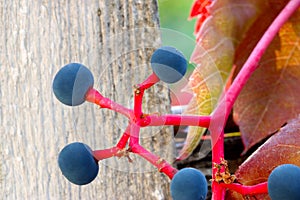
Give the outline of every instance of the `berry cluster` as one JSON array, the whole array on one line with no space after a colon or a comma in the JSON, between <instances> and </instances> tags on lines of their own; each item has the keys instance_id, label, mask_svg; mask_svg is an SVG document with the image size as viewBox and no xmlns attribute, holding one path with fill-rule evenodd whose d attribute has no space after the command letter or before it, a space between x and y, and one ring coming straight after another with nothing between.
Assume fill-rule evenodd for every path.
<instances>
[{"instance_id":1,"label":"berry cluster","mask_svg":"<svg viewBox=\"0 0 300 200\"><path fill-rule=\"evenodd\" d=\"M175 48L168 46L164 46L155 50L151 58L151 65L153 72L144 82L135 86L134 97L134 109L129 109L109 99L102 96L98 91L93 88L94 82L93 76L89 69L80 63L70 63L60 69L53 80L53 91L58 100L62 103L69 106L77 106L87 101L97 104L102 108L107 108L113 110L122 114L128 118L130 122L127 128L116 145L112 148L92 151L90 147L85 144L77 142L69 144L63 148L59 154L58 163L63 175L71 182L77 185L84 185L90 183L96 178L99 169L98 162L103 159L115 156L119 157L128 155L128 153L134 153L141 156L152 164L157 167L160 172L164 173L172 180L171 185L171 193L174 200L182 200L186 199L193 200L198 200L205 199L207 192L207 183L204 175L198 170L190 168L183 169L179 171L171 166L169 163L148 151L139 144L139 132L141 127L151 126L172 125L187 125L208 127L210 118L198 116L168 115L156 115L146 114L142 112L142 100L144 91L152 86L161 80L166 83L174 83L178 81L185 75L187 68L187 61L183 54ZM125 149L127 142L129 147Z\"/></svg>"},{"instance_id":2,"label":"berry cluster","mask_svg":"<svg viewBox=\"0 0 300 200\"><path fill-rule=\"evenodd\" d=\"M102 108L106 108L120 113L129 119L129 124L116 145L107 149L93 150L85 144L78 142L69 144L63 148L59 154L58 163L63 175L71 182L77 185L84 185L90 183L96 178L99 169L98 162L103 159L109 158L115 156L119 157L128 156L128 153L134 153L142 157L158 168L159 171L165 174L172 180L170 187L172 198L175 200L204 200L207 194L207 183L203 174L198 170L191 168L185 168L178 171L163 159L155 155L144 148L139 144L139 136L140 128L148 126L177 125L199 126L208 128L212 118L209 116L192 116L167 114L163 115L146 114L142 112L142 100L145 90L149 88L161 80L167 83L174 83L180 80L185 74L187 67L187 62L182 53L172 47L165 46L155 50L151 58L151 65L153 72L144 82L135 86L134 95L134 109L129 109L109 99L102 96L98 91L93 88L94 82L93 76L89 69L83 65L78 63L72 63L68 64L59 70L53 81L53 91L58 100L64 104L70 106L77 106L87 101L94 103ZM300 169L298 166L287 164L279 166L273 170L266 182L252 186L247 186L235 183L235 178L229 174L226 161L221 159L221 163L215 163L215 172L213 182L223 188L231 189L244 194L256 194L269 192L270 197L274 200L285 199L300 199L300 189L299 185L300 175Z\"/></svg>"}]
</instances>

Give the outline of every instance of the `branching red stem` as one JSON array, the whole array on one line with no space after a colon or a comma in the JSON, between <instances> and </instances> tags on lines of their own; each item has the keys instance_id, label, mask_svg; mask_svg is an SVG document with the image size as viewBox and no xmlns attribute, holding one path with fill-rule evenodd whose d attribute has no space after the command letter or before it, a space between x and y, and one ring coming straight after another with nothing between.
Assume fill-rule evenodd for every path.
<instances>
[{"instance_id":1,"label":"branching red stem","mask_svg":"<svg viewBox=\"0 0 300 200\"><path fill-rule=\"evenodd\" d=\"M144 158L158 168L159 171L166 174L171 180L177 171L177 169L173 168L169 163L143 148L139 143L139 136L141 127L150 126L173 125L184 125L199 126L208 127L210 122L210 116L192 116L170 115L165 115L161 116L155 115L144 115L142 111L142 103L143 99L144 91L152 86L160 80L153 72L142 84L136 85L134 93L134 109L132 110L126 108L116 103L109 99L102 96L97 90L93 89L89 90L86 96L86 100L90 102L94 103L98 105L102 108L107 108L113 110L122 114L126 116L130 121L128 126L116 146L108 149L94 151L93 154L96 160L100 160L108 158L115 156L119 157L124 155L124 149L130 138L128 151L130 151L137 154Z\"/></svg>"}]
</instances>

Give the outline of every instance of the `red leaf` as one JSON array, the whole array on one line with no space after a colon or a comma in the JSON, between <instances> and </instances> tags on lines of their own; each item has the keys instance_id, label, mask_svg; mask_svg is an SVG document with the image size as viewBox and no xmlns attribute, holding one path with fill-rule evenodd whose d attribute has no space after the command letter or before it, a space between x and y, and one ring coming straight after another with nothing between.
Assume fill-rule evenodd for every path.
<instances>
[{"instance_id":1,"label":"red leaf","mask_svg":"<svg viewBox=\"0 0 300 200\"><path fill-rule=\"evenodd\" d=\"M210 115L217 103L219 98L222 93L225 86L233 65L235 50L239 42L243 39L244 35L266 5L262 1L254 0L241 1L239 0L214 0L209 6L204 3L209 1L197 0L192 8L192 17L199 12L196 33L197 31L197 44L191 57L191 61L197 65L190 78L189 85L194 94L192 101L190 102L186 113L197 115ZM199 143L201 136L205 131L203 128L193 127L189 129L185 144L178 157L179 160L184 159L189 156Z\"/></svg>"},{"instance_id":2,"label":"red leaf","mask_svg":"<svg viewBox=\"0 0 300 200\"><path fill-rule=\"evenodd\" d=\"M297 118L292 120L284 127L270 138L257 150L241 165L235 174L239 183L246 185L253 185L267 181L269 175L273 169L279 165L284 164L294 164L300 166L300 114ZM232 191L227 194L227 199L246 199L246 197L243 197L235 192ZM253 199L269 199L268 195L261 195L253 197Z\"/></svg>"},{"instance_id":3,"label":"red leaf","mask_svg":"<svg viewBox=\"0 0 300 200\"><path fill-rule=\"evenodd\" d=\"M243 89L236 102L234 108L234 117L237 124L239 125L246 151L258 142L265 138L277 130L290 119L294 118L300 111L300 59L300 50L298 46L300 38L299 32L300 28L300 12L296 12L287 24L283 26L277 38L271 44L260 62L260 67L253 75ZM272 13L271 16L265 16L265 20L267 24L257 21L249 32L247 37L240 46L239 49L243 49L243 51L237 51L237 56L236 63L239 68L241 66L253 46L263 32L268 23L273 20Z\"/></svg>"},{"instance_id":4,"label":"red leaf","mask_svg":"<svg viewBox=\"0 0 300 200\"><path fill-rule=\"evenodd\" d=\"M190 15L189 17L191 18L195 17L199 15L204 15L202 14L208 13L207 6L209 6L212 2L212 0L196 0L193 5L191 10Z\"/></svg>"}]
</instances>

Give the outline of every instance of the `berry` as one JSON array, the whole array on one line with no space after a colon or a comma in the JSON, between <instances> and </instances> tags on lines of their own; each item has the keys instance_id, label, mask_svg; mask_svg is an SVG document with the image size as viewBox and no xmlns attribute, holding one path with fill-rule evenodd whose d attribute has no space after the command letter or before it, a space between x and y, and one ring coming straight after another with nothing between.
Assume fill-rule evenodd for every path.
<instances>
[{"instance_id":1,"label":"berry","mask_svg":"<svg viewBox=\"0 0 300 200\"><path fill-rule=\"evenodd\" d=\"M86 145L82 143L76 142L74 143L69 144L63 148L59 154L58 161L58 163L63 175L71 182L77 185L84 185L89 183L94 180L98 173L99 168L98 164L94 158L91 149Z\"/></svg>"},{"instance_id":2,"label":"berry","mask_svg":"<svg viewBox=\"0 0 300 200\"><path fill-rule=\"evenodd\" d=\"M57 99L64 104L71 106L76 106L82 104L85 100L85 96L88 90L93 87L94 81L93 75L88 68L83 65L79 63L70 63L61 68L56 75L53 81L53 91Z\"/></svg>"},{"instance_id":3,"label":"berry","mask_svg":"<svg viewBox=\"0 0 300 200\"><path fill-rule=\"evenodd\" d=\"M203 200L206 198L207 192L207 182L205 176L199 170L192 168L184 168L177 172L172 179L170 187L171 193L173 200Z\"/></svg>"},{"instance_id":4,"label":"berry","mask_svg":"<svg viewBox=\"0 0 300 200\"><path fill-rule=\"evenodd\" d=\"M299 200L300 198L300 167L290 164L284 164L275 168L271 173L268 179L268 188L269 196L270 196L272 200L281 200L285 199L294 200Z\"/></svg>"},{"instance_id":5,"label":"berry","mask_svg":"<svg viewBox=\"0 0 300 200\"><path fill-rule=\"evenodd\" d=\"M153 71L159 78L161 80L167 83L174 83L178 81L185 75L187 68L187 61L184 56L183 54L173 47L167 46L163 46L154 51L154 52L151 58L151 66Z\"/></svg>"}]
</instances>

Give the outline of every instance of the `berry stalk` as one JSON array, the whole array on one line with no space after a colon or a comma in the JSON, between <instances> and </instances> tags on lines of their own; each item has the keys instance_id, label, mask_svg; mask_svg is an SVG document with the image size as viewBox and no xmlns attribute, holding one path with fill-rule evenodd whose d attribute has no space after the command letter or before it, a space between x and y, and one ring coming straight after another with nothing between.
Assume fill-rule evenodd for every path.
<instances>
[{"instance_id":1,"label":"berry stalk","mask_svg":"<svg viewBox=\"0 0 300 200\"><path fill-rule=\"evenodd\" d=\"M148 89L154 85L158 82L160 81L160 80L155 73L152 73L145 81L140 84L139 84L135 86L134 95L134 114L136 119L138 119L142 118L143 115L142 110L142 102L145 90Z\"/></svg>"},{"instance_id":2,"label":"berry stalk","mask_svg":"<svg viewBox=\"0 0 300 200\"><path fill-rule=\"evenodd\" d=\"M112 147L112 148L97 150L93 151L93 157L98 161L109 158L116 156L117 156L117 155L120 150L118 147Z\"/></svg>"},{"instance_id":3,"label":"berry stalk","mask_svg":"<svg viewBox=\"0 0 300 200\"><path fill-rule=\"evenodd\" d=\"M124 115L125 116L130 119L132 116L132 110L131 110L115 102L110 99L103 96L96 90L96 89L92 88L86 93L85 100L100 106L101 108L105 108L116 111L117 112Z\"/></svg>"},{"instance_id":4,"label":"berry stalk","mask_svg":"<svg viewBox=\"0 0 300 200\"><path fill-rule=\"evenodd\" d=\"M142 113L142 104L144 93L144 89L138 88L136 88L134 92L134 115L136 120L137 118L137 120L141 118L143 114Z\"/></svg>"},{"instance_id":5,"label":"berry stalk","mask_svg":"<svg viewBox=\"0 0 300 200\"><path fill-rule=\"evenodd\" d=\"M140 145L139 144L135 144L130 147L131 152L135 153L139 155L148 161L157 168L159 172L166 174L171 180L178 170L172 167L168 162L163 159L160 158L152 153L148 151Z\"/></svg>"},{"instance_id":6,"label":"berry stalk","mask_svg":"<svg viewBox=\"0 0 300 200\"><path fill-rule=\"evenodd\" d=\"M125 148L128 141L130 137L130 124L126 129L119 141L116 146L117 147L120 149L124 149Z\"/></svg>"},{"instance_id":7,"label":"berry stalk","mask_svg":"<svg viewBox=\"0 0 300 200\"><path fill-rule=\"evenodd\" d=\"M155 73L152 73L145 81L140 84L137 85L137 89L138 88L142 90L143 90L147 89L151 87L155 84L160 81L160 80Z\"/></svg>"},{"instance_id":8,"label":"berry stalk","mask_svg":"<svg viewBox=\"0 0 300 200\"><path fill-rule=\"evenodd\" d=\"M104 159L116 156L120 157L122 156L127 143L130 137L130 127L129 125L119 140L115 147L110 148L101 150L97 150L93 151L93 155L96 160L99 161L103 159Z\"/></svg>"}]
</instances>

